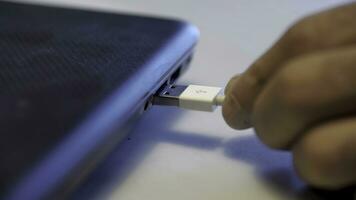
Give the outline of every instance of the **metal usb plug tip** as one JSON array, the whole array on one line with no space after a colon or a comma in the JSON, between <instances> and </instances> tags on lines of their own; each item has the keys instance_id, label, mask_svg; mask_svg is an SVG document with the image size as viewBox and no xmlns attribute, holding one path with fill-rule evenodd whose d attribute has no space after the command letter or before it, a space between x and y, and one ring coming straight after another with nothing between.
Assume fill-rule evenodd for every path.
<instances>
[{"instance_id":1,"label":"metal usb plug tip","mask_svg":"<svg viewBox=\"0 0 356 200\"><path fill-rule=\"evenodd\" d=\"M160 90L154 95L152 103L153 103L153 105L175 106L179 107L179 101L180 101L179 97L187 87L188 86L172 85L167 85L167 86Z\"/></svg>"}]
</instances>

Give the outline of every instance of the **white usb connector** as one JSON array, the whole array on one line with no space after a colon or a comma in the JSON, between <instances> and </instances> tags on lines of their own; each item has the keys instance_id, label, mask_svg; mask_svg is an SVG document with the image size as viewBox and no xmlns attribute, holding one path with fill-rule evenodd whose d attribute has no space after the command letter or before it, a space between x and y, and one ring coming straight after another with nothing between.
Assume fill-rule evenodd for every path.
<instances>
[{"instance_id":1,"label":"white usb connector","mask_svg":"<svg viewBox=\"0 0 356 200\"><path fill-rule=\"evenodd\" d=\"M214 87L197 85L190 85L186 86L176 85L167 85L166 87L161 89L153 98L153 105L158 105L175 106L186 109L213 112L217 106L222 105L223 101L224 101L224 97L221 93L222 89L218 87Z\"/></svg>"}]
</instances>

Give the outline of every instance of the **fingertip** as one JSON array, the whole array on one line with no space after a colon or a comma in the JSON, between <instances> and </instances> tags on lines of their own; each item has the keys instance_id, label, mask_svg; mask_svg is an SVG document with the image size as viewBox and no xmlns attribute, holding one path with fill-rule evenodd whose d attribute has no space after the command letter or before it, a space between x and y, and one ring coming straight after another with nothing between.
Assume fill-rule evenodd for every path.
<instances>
[{"instance_id":1,"label":"fingertip","mask_svg":"<svg viewBox=\"0 0 356 200\"><path fill-rule=\"evenodd\" d=\"M227 93L225 99L224 103L222 107L222 112L224 119L229 126L234 129L238 129L238 130L250 128L252 126L251 125L248 119L248 113L243 109L241 105L236 98L232 93Z\"/></svg>"},{"instance_id":2,"label":"fingertip","mask_svg":"<svg viewBox=\"0 0 356 200\"><path fill-rule=\"evenodd\" d=\"M232 91L234 87L234 85L236 85L239 78L240 76L241 78L241 74L237 74L231 78L227 84L225 88L225 89L224 93L226 94L231 93L231 89Z\"/></svg>"}]
</instances>

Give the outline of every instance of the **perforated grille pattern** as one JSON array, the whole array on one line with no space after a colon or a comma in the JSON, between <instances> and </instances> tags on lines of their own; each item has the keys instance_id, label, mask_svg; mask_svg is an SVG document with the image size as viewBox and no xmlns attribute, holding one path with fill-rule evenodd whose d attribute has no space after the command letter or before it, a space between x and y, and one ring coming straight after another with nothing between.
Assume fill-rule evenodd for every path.
<instances>
[{"instance_id":1,"label":"perforated grille pattern","mask_svg":"<svg viewBox=\"0 0 356 200\"><path fill-rule=\"evenodd\" d=\"M180 29L180 24L168 21L122 15L104 14L99 15L93 12L77 11L69 11L64 9L48 8L33 6L23 6L16 4L0 2L0 157L0 186L3 191L5 185L14 180L37 159L41 159L41 154L67 133L87 112L107 95L141 68L146 61L164 45Z\"/></svg>"}]
</instances>

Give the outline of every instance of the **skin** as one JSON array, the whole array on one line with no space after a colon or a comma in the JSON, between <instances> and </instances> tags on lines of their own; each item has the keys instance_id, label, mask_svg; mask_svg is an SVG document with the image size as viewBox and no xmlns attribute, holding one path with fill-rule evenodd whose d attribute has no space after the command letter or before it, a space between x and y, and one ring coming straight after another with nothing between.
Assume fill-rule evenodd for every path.
<instances>
[{"instance_id":1,"label":"skin","mask_svg":"<svg viewBox=\"0 0 356 200\"><path fill-rule=\"evenodd\" d=\"M306 17L295 24L260 58L243 73L232 78L225 89L226 99L223 106L223 117L232 128L239 129L254 128L259 138L269 147L291 151L293 155L295 168L300 176L308 183L314 186L326 189L338 189L350 186L355 186L356 182L356 2L322 12Z\"/></svg>"}]
</instances>

